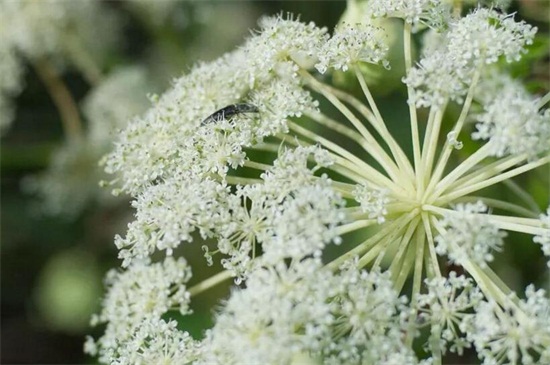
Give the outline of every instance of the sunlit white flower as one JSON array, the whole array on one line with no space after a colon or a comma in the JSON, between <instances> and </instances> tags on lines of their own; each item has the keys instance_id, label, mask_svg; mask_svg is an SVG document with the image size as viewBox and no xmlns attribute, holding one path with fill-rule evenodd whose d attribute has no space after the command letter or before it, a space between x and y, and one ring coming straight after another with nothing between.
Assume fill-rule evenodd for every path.
<instances>
[{"instance_id":1,"label":"sunlit white flower","mask_svg":"<svg viewBox=\"0 0 550 365\"><path fill-rule=\"evenodd\" d=\"M416 304L420 311L419 319L426 325L430 325L433 336L432 340L428 343L431 351L444 354L448 349L452 352L462 354L465 348L470 348L471 344L465 339L465 332L471 322L472 316L471 310L482 300L483 296L478 288L474 285L472 280L462 276L457 276L453 270L448 278L438 277L426 281L428 293L419 295Z\"/></svg>"},{"instance_id":2,"label":"sunlit white flower","mask_svg":"<svg viewBox=\"0 0 550 365\"><path fill-rule=\"evenodd\" d=\"M288 268L283 264L267 269L258 269L248 278L246 289L235 291L218 316L214 328L208 332L204 344L202 364L223 363L229 364L250 363L288 364L299 354L308 354L313 358L322 358L328 364L393 363L391 359L399 359L411 364L416 363L414 354L403 345L400 327L405 319L402 300L392 288L388 275L372 272L360 271L351 263L342 268L341 272L335 274L322 268L319 260L307 260L300 262L292 262ZM349 336L341 337L346 332ZM363 346L367 342L371 346Z\"/></svg>"},{"instance_id":3,"label":"sunlit white flower","mask_svg":"<svg viewBox=\"0 0 550 365\"><path fill-rule=\"evenodd\" d=\"M440 26L447 23L450 16L449 5L446 1L438 0L375 0L370 3L369 12L376 17L393 17L402 18L407 22L416 26L420 23L424 23L430 26Z\"/></svg>"},{"instance_id":4,"label":"sunlit white flower","mask_svg":"<svg viewBox=\"0 0 550 365\"><path fill-rule=\"evenodd\" d=\"M474 204L460 204L456 206L454 211L451 211L443 217L440 221L442 227L440 235L436 237L436 252L441 255L447 255L452 262L462 265L467 261L471 261L483 267L494 259L493 251L498 251L502 250L503 240L507 233L499 231L498 227L490 223L486 216L487 207L480 201Z\"/></svg>"},{"instance_id":5,"label":"sunlit white flower","mask_svg":"<svg viewBox=\"0 0 550 365\"><path fill-rule=\"evenodd\" d=\"M100 359L105 362L113 363L119 344L131 341L143 331L143 326L149 326L145 331L151 331L151 321L159 321L160 317L170 310L176 310L183 314L189 313L189 294L186 289L186 284L191 276L190 268L182 258L178 259L167 258L161 263L136 262L124 272L111 271L107 274L106 281L108 292L103 301L103 310L91 320L93 325L106 323L107 327L103 336L97 340L95 347L92 342L88 342L87 349L99 351ZM141 352L140 346L146 346L138 341L136 351ZM168 328L172 328L175 324L165 324ZM160 341L153 338L151 342ZM169 346L165 342L163 346Z\"/></svg>"},{"instance_id":6,"label":"sunlit white flower","mask_svg":"<svg viewBox=\"0 0 550 365\"><path fill-rule=\"evenodd\" d=\"M418 66L412 69L409 75L404 79L407 84L416 90L415 99L409 102L415 102L417 106L441 106L447 97L453 100L461 101L471 83L486 65L497 62L500 57L504 57L508 62L518 60L525 51L525 46L531 44L537 29L523 22L515 22L511 16L503 15L495 11L480 8L467 16L451 24L449 29L445 35L446 40L420 61Z\"/></svg>"},{"instance_id":7,"label":"sunlit white flower","mask_svg":"<svg viewBox=\"0 0 550 365\"><path fill-rule=\"evenodd\" d=\"M528 234L544 245L546 230L535 209L499 199L471 196L479 191L549 163L543 145L536 154L511 151L510 142L494 141L495 131L483 145L457 151L467 140L466 123L494 101L495 92L480 97L477 86L487 89L497 60L515 61L532 40L535 29L498 12L480 8L465 17L451 20L439 30L445 29L413 67L412 28L450 20L449 9L437 1L398 2L374 2L365 16L393 16L405 19L403 36L408 102L410 128L386 122L359 64L384 62L385 48L366 25L347 24L329 38L326 29L281 16L262 19L259 29L238 50L212 62L198 65L155 100L151 110L130 122L105 160L107 170L118 175L120 190L132 196L136 214L125 237L116 239L124 265L131 269L149 256L170 257L180 245L207 238L202 244L208 264L219 261L225 270L188 290L190 295L205 290L231 276L239 286L219 309L214 324L201 343L197 362L207 364L256 363L287 364L304 359L331 364L417 364L412 348L419 332L429 326L427 363L441 364L446 350L460 353L472 343L484 359L499 358L503 347L493 346L482 317L514 311L506 331L523 331L521 318L537 312L529 305L516 305L509 289L490 268L495 252L502 250L506 230ZM327 73L333 69L346 72L361 93L360 97L330 85L330 76L317 74L315 69ZM532 125L542 137L545 98L539 100L534 113L521 113L523 125ZM542 359L549 343L545 335L524 346ZM412 151L405 151L393 136L397 127L411 133ZM465 276L446 273L445 261L460 267ZM445 107L455 101L463 104L456 118ZM336 259L326 248L338 243ZM504 153L495 153L494 146L506 145ZM194 344L187 344L190 356L196 356ZM247 112L238 112L234 104L246 105ZM410 306L399 294L410 293ZM417 107L431 107L427 113L418 113ZM231 105L235 113L220 113ZM494 303L488 313L483 303Z\"/></svg>"},{"instance_id":8,"label":"sunlit white flower","mask_svg":"<svg viewBox=\"0 0 550 365\"><path fill-rule=\"evenodd\" d=\"M342 24L336 29L334 34L323 46L319 54L319 63L314 66L322 73L325 73L329 66L337 70L347 71L349 67L361 62L366 62L375 64L382 63L387 66L386 55L388 48L380 39L382 35L380 31L374 27L366 24L355 24L357 25Z\"/></svg>"},{"instance_id":9,"label":"sunlit white flower","mask_svg":"<svg viewBox=\"0 0 550 365\"><path fill-rule=\"evenodd\" d=\"M544 364L550 360L550 349L548 345L550 340L550 323L548 314L550 313L550 301L543 289L536 290L531 284L526 290L526 299L511 303L502 309L493 301L488 302L484 301L477 306L473 322L473 327L468 334L477 349L479 357L483 360L483 364L506 364L510 363L533 364Z\"/></svg>"},{"instance_id":10,"label":"sunlit white flower","mask_svg":"<svg viewBox=\"0 0 550 365\"><path fill-rule=\"evenodd\" d=\"M537 155L550 152L550 110L539 111L538 100L531 97L521 88L514 88L510 86L503 90L485 105L485 111L477 117L476 131L472 134L472 138L477 139L488 140L491 145L491 154L500 157L507 155L519 155L526 154L531 158Z\"/></svg>"}]
</instances>

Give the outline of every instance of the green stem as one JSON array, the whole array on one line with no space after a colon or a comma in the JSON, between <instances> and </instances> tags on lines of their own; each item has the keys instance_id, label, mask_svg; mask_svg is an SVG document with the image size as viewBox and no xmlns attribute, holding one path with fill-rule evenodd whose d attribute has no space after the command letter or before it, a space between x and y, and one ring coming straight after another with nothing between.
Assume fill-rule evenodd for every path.
<instances>
[{"instance_id":1,"label":"green stem","mask_svg":"<svg viewBox=\"0 0 550 365\"><path fill-rule=\"evenodd\" d=\"M549 102L550 102L550 92L548 92L538 101L537 105L537 109L539 109L541 108Z\"/></svg>"},{"instance_id":2,"label":"green stem","mask_svg":"<svg viewBox=\"0 0 550 365\"><path fill-rule=\"evenodd\" d=\"M63 128L66 137L70 140L80 140L83 135L83 129L82 124L77 106L70 92L62 80L57 73L55 69L47 59L44 58L32 63L38 75L46 87L60 115Z\"/></svg>"},{"instance_id":3,"label":"green stem","mask_svg":"<svg viewBox=\"0 0 550 365\"><path fill-rule=\"evenodd\" d=\"M533 218L537 218L539 215L519 205L504 201L480 196L466 196L456 200L460 203L474 203L481 200L482 201L489 206L494 208L506 210L520 215L529 217Z\"/></svg>"},{"instance_id":4,"label":"green stem","mask_svg":"<svg viewBox=\"0 0 550 365\"><path fill-rule=\"evenodd\" d=\"M306 137L338 154L355 165L351 170L355 169L363 175L364 179L380 187L385 186L395 191L400 191L404 192L402 188L394 183L369 165L359 158L347 150L305 128L300 126L293 122L289 121L288 125L291 130Z\"/></svg>"},{"instance_id":5,"label":"green stem","mask_svg":"<svg viewBox=\"0 0 550 365\"><path fill-rule=\"evenodd\" d=\"M460 197L495 184L502 181L536 168L550 162L550 156L548 156L532 162L531 162L502 174L478 183L463 187L463 188L456 190L451 193L442 196L435 201L435 204L440 206L447 204L451 201Z\"/></svg>"},{"instance_id":6,"label":"green stem","mask_svg":"<svg viewBox=\"0 0 550 365\"><path fill-rule=\"evenodd\" d=\"M428 185L431 175L436 151L444 112L446 105L444 105L440 109L436 110L433 120L432 130L430 132L430 138L427 142L427 146L425 144L426 152L424 156L424 148L423 151L423 168L424 176L422 187L422 191L424 191L424 187Z\"/></svg>"},{"instance_id":7,"label":"green stem","mask_svg":"<svg viewBox=\"0 0 550 365\"><path fill-rule=\"evenodd\" d=\"M391 264L389 270L392 274L392 278L395 280L397 279L399 271L398 270L402 265L403 256L410 245L409 243L416 229L419 222L419 218L417 215L410 223L407 228L407 230L401 241L397 252L393 259ZM416 208L414 213L418 214L418 210Z\"/></svg>"},{"instance_id":8,"label":"green stem","mask_svg":"<svg viewBox=\"0 0 550 365\"><path fill-rule=\"evenodd\" d=\"M233 276L231 272L227 270L225 270L195 285L188 290L191 296L194 296L217 285Z\"/></svg>"},{"instance_id":9,"label":"green stem","mask_svg":"<svg viewBox=\"0 0 550 365\"><path fill-rule=\"evenodd\" d=\"M433 364L434 365L442 365L442 350L440 345L441 341L441 325L438 323L433 323L431 327L430 338L429 340Z\"/></svg>"},{"instance_id":10,"label":"green stem","mask_svg":"<svg viewBox=\"0 0 550 365\"><path fill-rule=\"evenodd\" d=\"M498 160L488 165L480 167L471 173L457 180L453 183L449 184L445 191L451 191L461 187L469 185L486 180L497 175L503 171L518 164L526 159L526 155L519 156L509 156L503 159Z\"/></svg>"},{"instance_id":11,"label":"green stem","mask_svg":"<svg viewBox=\"0 0 550 365\"><path fill-rule=\"evenodd\" d=\"M242 186L248 185L259 184L263 183L263 180L259 179L234 176L229 175L225 177L225 181L226 180L228 184L235 185L244 185Z\"/></svg>"},{"instance_id":12,"label":"green stem","mask_svg":"<svg viewBox=\"0 0 550 365\"><path fill-rule=\"evenodd\" d=\"M433 269L433 274L438 277L441 277L441 272L437 255L435 248L434 236L432 232L431 225L429 220L429 216L424 210L421 214L425 232L427 237L428 243L429 253L429 257L432 263L432 266L425 265L427 273L429 268Z\"/></svg>"},{"instance_id":13,"label":"green stem","mask_svg":"<svg viewBox=\"0 0 550 365\"><path fill-rule=\"evenodd\" d=\"M467 172L473 167L488 156L490 152L492 147L489 142L482 147L470 156L464 161L460 164L443 179L436 185L434 192L430 195L430 199L433 200L435 199L443 192L455 181ZM429 191L426 192L429 194Z\"/></svg>"},{"instance_id":14,"label":"green stem","mask_svg":"<svg viewBox=\"0 0 550 365\"><path fill-rule=\"evenodd\" d=\"M75 65L82 73L87 82L91 85L95 86L99 84L103 77L103 73L90 53L82 44L82 40L74 34L70 32L64 35L66 36L64 44L68 53L71 57Z\"/></svg>"},{"instance_id":15,"label":"green stem","mask_svg":"<svg viewBox=\"0 0 550 365\"><path fill-rule=\"evenodd\" d=\"M409 215L401 216L394 221L385 223L382 227L382 229L375 234L352 249L326 265L328 267L332 269L338 268L342 263L355 256L361 255L362 253L367 251L379 241L385 239L390 235L400 231L405 226L415 217L412 211Z\"/></svg>"},{"instance_id":16,"label":"green stem","mask_svg":"<svg viewBox=\"0 0 550 365\"><path fill-rule=\"evenodd\" d=\"M533 197L513 180L506 180L502 183L507 187L521 199L531 210L531 212L537 216L541 213L541 211L537 203Z\"/></svg>"},{"instance_id":17,"label":"green stem","mask_svg":"<svg viewBox=\"0 0 550 365\"><path fill-rule=\"evenodd\" d=\"M411 304L415 306L417 299L418 295L420 294L422 281L422 275L424 256L424 248L426 240L426 236L422 225L418 225L416 232L416 256L414 264L413 284L411 300ZM414 316L411 316L408 331L407 330L406 344L410 347L412 347L415 332L416 332L415 324L417 316L416 310Z\"/></svg>"},{"instance_id":18,"label":"green stem","mask_svg":"<svg viewBox=\"0 0 550 365\"><path fill-rule=\"evenodd\" d=\"M366 143L362 144L363 148L380 164L394 182L406 182L400 171L395 164L369 132L363 124L345 105L320 82L316 80L313 76L303 69L300 73L304 78L304 81L316 91L320 93L347 118L363 137Z\"/></svg>"},{"instance_id":19,"label":"green stem","mask_svg":"<svg viewBox=\"0 0 550 365\"><path fill-rule=\"evenodd\" d=\"M416 180L417 190L420 185L421 176L418 172L421 160L420 141L416 107L415 106L415 90L411 86L407 85L409 114L410 114L411 133L413 149L414 165L416 172ZM412 25L405 21L404 28L404 52L406 75L409 75L412 65L411 29Z\"/></svg>"},{"instance_id":20,"label":"green stem","mask_svg":"<svg viewBox=\"0 0 550 365\"><path fill-rule=\"evenodd\" d=\"M455 149L446 139L442 152L438 161L431 181L426 190L426 195L430 195L433 188L439 183L451 153ZM474 75L459 117L455 126L452 131L458 137L469 112L473 99L476 86L479 80L480 73L477 69Z\"/></svg>"},{"instance_id":21,"label":"green stem","mask_svg":"<svg viewBox=\"0 0 550 365\"><path fill-rule=\"evenodd\" d=\"M406 172L411 180L414 176L414 172L410 163L403 151L397 143L387 128L365 80L362 72L356 67L354 67L355 74L360 84L364 94L370 106L374 113L375 119L370 122L387 144L394 158L401 169Z\"/></svg>"}]
</instances>

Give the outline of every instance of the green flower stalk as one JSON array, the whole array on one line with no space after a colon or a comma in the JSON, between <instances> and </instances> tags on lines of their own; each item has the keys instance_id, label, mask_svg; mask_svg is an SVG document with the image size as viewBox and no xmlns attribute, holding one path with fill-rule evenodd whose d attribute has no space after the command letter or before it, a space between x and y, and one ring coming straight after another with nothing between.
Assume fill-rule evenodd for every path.
<instances>
[{"instance_id":1,"label":"green flower stalk","mask_svg":"<svg viewBox=\"0 0 550 365\"><path fill-rule=\"evenodd\" d=\"M495 253L504 249L503 240L507 231L531 234L547 256L550 250L548 214L541 214L531 196L516 186L526 205L474 195L479 191L550 163L550 112L544 108L549 98L534 98L517 82L499 73L494 65L498 60L517 61L531 42L537 29L500 12L479 8L462 18L453 17L451 9L438 1L369 1L361 24L341 24L330 36L326 29L281 15L260 20L260 29L243 46L213 62L200 64L175 82L144 115L132 120L105 161L107 171L117 174L118 191L131 194L136 214L125 236L115 238L124 271L110 274L103 309L94 322L107 324L104 336L86 341L86 350L108 364L190 363L195 364L287 364L308 362L323 364L441 364L447 351L462 354L465 348L474 348L484 364L550 363L550 302L545 292L530 286L521 300L491 268ZM366 63L389 66L383 33L368 21L379 16L404 19L404 54L412 156L394 139L360 67ZM186 315L193 296L230 277L238 284L216 315L214 325L200 341L192 338L165 314L177 310ZM207 262L220 261L226 270L188 289L189 269L180 254L199 237L215 242L215 248L204 246ZM335 70L353 75L364 94L359 98L330 84L326 74ZM232 104L248 104L252 113L236 113L202 124L206 117ZM412 32L427 27L422 57L413 65ZM480 147L457 164L451 155L460 149L472 128L471 137ZM413 350L424 328L428 333L428 358L418 358ZM449 129L442 121L450 103L461 104L461 113ZM325 252L328 245L340 245L341 256L327 263ZM427 110L426 132L421 134L419 109ZM464 276L443 269L447 262L463 268ZM352 237L362 237L362 241L354 245ZM492 215L492 208L507 213Z\"/></svg>"}]
</instances>

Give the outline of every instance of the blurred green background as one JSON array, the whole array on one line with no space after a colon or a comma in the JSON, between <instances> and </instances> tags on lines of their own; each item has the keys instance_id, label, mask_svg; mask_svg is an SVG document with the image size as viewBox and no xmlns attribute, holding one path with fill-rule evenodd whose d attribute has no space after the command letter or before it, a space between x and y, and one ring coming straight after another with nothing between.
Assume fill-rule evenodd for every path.
<instances>
[{"instance_id":1,"label":"blurred green background","mask_svg":"<svg viewBox=\"0 0 550 365\"><path fill-rule=\"evenodd\" d=\"M40 196L30 194L23 188L28 177L45 171L55 150L63 143L65 138L58 110L32 62L23 58L24 68L23 91L13 99L16 120L1 140L1 364L46 364L95 363L82 354L84 336L99 330L88 328L89 316L98 310L103 291L102 278L107 270L120 265L112 239L116 233L122 234L133 213L124 197L113 204L103 205L91 200L78 213L65 216L43 214L40 209ZM172 79L180 75L199 60L211 60L240 44L261 15L274 15L281 11L301 14L301 19L333 29L346 7L345 1L222 1L191 1L172 3L168 12L156 14L152 2L101 1L101 6L116 16L120 29L116 47L108 53L101 70L107 74L118 67L137 64L147 69L152 79L153 91L161 92L169 86ZM534 92L549 91L548 7L543 0L514 2L511 11L518 11L520 17L538 26L542 35L532 55L513 67L514 75L526 78ZM540 274L544 269L544 259L532 263L535 246L509 245L496 270L519 287L530 282L541 284ZM396 124L406 112L403 91L398 82L400 78L395 68L378 79L377 95L383 115ZM212 303L227 291L227 285L194 298L195 315L185 318L185 327L198 337L211 320ZM80 70L68 63L59 74L79 107L93 87ZM548 169L540 171L521 181L535 196L541 207L548 206ZM193 283L209 275L216 267L205 269L199 244L186 250L185 257L195 266ZM76 165L82 168L96 168L95 161L88 165ZM510 194L504 189L494 194ZM335 77L335 83L344 82Z\"/></svg>"}]
</instances>

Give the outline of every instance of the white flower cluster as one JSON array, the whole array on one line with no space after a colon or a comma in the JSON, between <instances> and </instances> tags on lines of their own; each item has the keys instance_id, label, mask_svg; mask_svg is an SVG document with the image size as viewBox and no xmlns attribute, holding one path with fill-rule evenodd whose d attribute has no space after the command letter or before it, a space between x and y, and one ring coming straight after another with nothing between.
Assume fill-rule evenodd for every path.
<instances>
[{"instance_id":1,"label":"white flower cluster","mask_svg":"<svg viewBox=\"0 0 550 365\"><path fill-rule=\"evenodd\" d=\"M171 255L174 248L178 247L181 242L192 241L192 232L197 228L204 237L210 236L209 232L222 223L228 221L229 217L228 202L228 187L213 180L192 178L188 177L182 181L172 181L156 185L139 195L132 205L137 209L136 220L129 224L128 232L124 238L117 236L115 242L119 251L119 257L124 259L123 266L129 265L134 258L144 259L157 250L166 250L168 255Z\"/></svg>"},{"instance_id":2,"label":"white flower cluster","mask_svg":"<svg viewBox=\"0 0 550 365\"><path fill-rule=\"evenodd\" d=\"M92 144L99 145L108 144L110 148L115 135L126 126L129 119L146 111L148 106L147 99L147 90L152 87L146 70L140 66L126 66L114 70L96 86L92 89L83 102L83 113L88 123L88 138Z\"/></svg>"},{"instance_id":3,"label":"white flower cluster","mask_svg":"<svg viewBox=\"0 0 550 365\"><path fill-rule=\"evenodd\" d=\"M246 289L234 291L216 320L216 324L207 334L203 344L203 358L198 364L290 364L303 353L313 359L320 358L324 364L396 364L417 364L414 354L404 344L400 329L407 317L408 312L403 305L403 298L399 298L392 285L388 275L375 272L360 271L354 263L348 263L337 275L323 268L319 260L310 259L300 262L293 261L288 268L282 263L272 268L258 269L248 278Z\"/></svg>"},{"instance_id":4,"label":"white flower cluster","mask_svg":"<svg viewBox=\"0 0 550 365\"><path fill-rule=\"evenodd\" d=\"M274 74L285 79L294 74L298 69L297 65L307 68L311 67L316 61L318 51L327 40L328 36L326 28L319 28L312 21L306 24L293 19L290 13L285 20L282 15L275 17L265 17L259 20L260 30L257 36L250 38L244 46L244 51L249 65L243 63L240 67L249 68L249 79L251 83L257 80L264 81L271 79Z\"/></svg>"},{"instance_id":5,"label":"white flower cluster","mask_svg":"<svg viewBox=\"0 0 550 365\"><path fill-rule=\"evenodd\" d=\"M539 112L538 99L533 98L521 88L509 85L491 100L484 105L485 111L477 117L476 131L472 133L472 139L488 140L491 145L491 155L499 157L510 155L516 156L525 154L532 158L550 152L550 108Z\"/></svg>"},{"instance_id":6,"label":"white flower cluster","mask_svg":"<svg viewBox=\"0 0 550 365\"><path fill-rule=\"evenodd\" d=\"M412 23L416 29L422 23L431 27L440 27L448 23L450 18L449 5L446 1L436 0L375 0L370 3L369 12L375 17L395 17L404 19L408 23Z\"/></svg>"},{"instance_id":7,"label":"white flower cluster","mask_svg":"<svg viewBox=\"0 0 550 365\"><path fill-rule=\"evenodd\" d=\"M378 223L383 223L385 220L385 216L388 212L386 207L390 200L388 196L388 191L383 189L374 189L365 184L361 184L356 186L354 193L355 200L359 202L364 213L368 213L368 219L376 219Z\"/></svg>"},{"instance_id":8,"label":"white flower cluster","mask_svg":"<svg viewBox=\"0 0 550 365\"><path fill-rule=\"evenodd\" d=\"M162 333L168 331L176 332L172 324L162 324L164 331L158 325L162 315L172 310L176 310L183 314L188 314L190 297L185 285L191 276L190 268L183 258L176 260L170 257L165 259L162 263L136 262L125 271L121 273L113 269L107 274L106 281L108 292L103 301L103 309L100 314L92 318L92 324L96 325L106 323L107 327L103 336L96 341L88 339L87 349L94 354L99 354L100 361L108 363L117 363L117 358L121 352L119 347L138 345L138 348L129 348L130 352L139 351L141 347L147 347L143 340L152 334L147 329L154 329L153 333ZM160 339L152 339L151 343L158 342L163 346L169 346ZM151 348L158 355L159 348ZM140 331L145 335L140 337ZM132 363L130 360L123 363Z\"/></svg>"},{"instance_id":9,"label":"white flower cluster","mask_svg":"<svg viewBox=\"0 0 550 365\"><path fill-rule=\"evenodd\" d=\"M531 44L537 29L523 22L515 22L511 16L501 14L493 10L479 8L467 16L451 24L448 31L440 41L441 48L433 47L433 51L421 59L417 67L413 68L404 80L409 86L415 89L415 99L410 101L420 107L439 106L443 105L448 99L460 101L474 79L475 74L480 72L485 66L496 62L500 57L504 57L509 62L518 60L525 51L525 46Z\"/></svg>"},{"instance_id":10,"label":"white flower cluster","mask_svg":"<svg viewBox=\"0 0 550 365\"><path fill-rule=\"evenodd\" d=\"M440 235L436 237L437 245L435 249L439 255L447 255L450 261L463 266L465 262L472 261L484 268L487 263L493 261L494 257L492 251L498 251L502 250L503 240L507 233L501 231L489 221L485 212L487 212L487 206L480 201L474 204L457 204L454 211L451 211L440 220Z\"/></svg>"},{"instance_id":11,"label":"white flower cluster","mask_svg":"<svg viewBox=\"0 0 550 365\"><path fill-rule=\"evenodd\" d=\"M414 158L409 159L389 131L360 67L351 67L360 62L384 62L385 47L368 26L345 25L330 38L325 29L280 16L261 20L261 29L238 50L210 63L200 64L178 80L168 92L154 99L153 108L130 123L105 161L107 170L118 174L121 191L131 194L136 213L125 237L115 238L126 272L114 278L101 320L123 325L119 338L106 337L87 345L113 364L167 360L205 364L261 363L289 364L309 361L328 364L418 364L412 349L419 332L429 326L429 358L422 362L440 365L446 351L460 353L473 344L487 365L515 356L504 352L498 337L532 325L524 316L540 316L544 300L527 299L525 306L510 296L511 290L488 268L495 250L502 250L505 230L532 234L546 252L546 231L538 219L487 214L488 206L516 213L528 209L496 198L473 204L456 204L467 195L550 162L549 157L525 156L513 161L517 168L496 154L495 162L485 164L489 148L483 147L449 171L450 153L460 147L459 134L474 99L484 105L495 99L474 96L477 79L484 80L483 67L503 57L513 61L533 38L534 28L491 10L480 9L450 25L416 68L412 68L411 23L404 26L408 88ZM218 256L225 270L188 290L193 296L232 276L238 284L222 307L203 341L193 341L170 321L157 322L174 298L169 295L153 301L156 275L140 275L157 264L141 264L152 256L174 262L183 250L180 245L203 239L208 263ZM440 9L437 1L371 3L378 15L399 16L412 23L428 23L432 7ZM120 305L116 281L132 283L124 275L135 275L150 292L133 301L142 307L132 325L117 318L121 309L136 317L127 303ZM369 104L313 75L314 67L325 73L330 67L355 76ZM467 92L464 110L446 141L439 133L448 99L458 100ZM518 345L521 351L529 347L534 359L544 359L550 343L544 331L530 332L539 337ZM483 316L498 316L515 314L510 326L492 332L481 323ZM434 106L429 114L424 143L420 143L416 106ZM465 269L465 275L446 274L437 253ZM346 253L326 264L326 248L331 242ZM167 274L166 279L183 290L188 271L179 279ZM327 104L344 117L344 123L322 111ZM411 306L398 294L411 288ZM184 312L190 298L181 293ZM543 121L529 114L538 129ZM377 162L377 167L370 166L370 157Z\"/></svg>"},{"instance_id":12,"label":"white flower cluster","mask_svg":"<svg viewBox=\"0 0 550 365\"><path fill-rule=\"evenodd\" d=\"M324 45L319 54L319 62L315 66L320 73L325 73L328 68L332 67L337 70L347 71L349 67L360 62L366 62L375 64L382 63L385 67L389 67L386 55L388 48L381 39L384 35L379 29L367 24L357 24L353 25L343 24L335 30L333 35Z\"/></svg>"},{"instance_id":13,"label":"white flower cluster","mask_svg":"<svg viewBox=\"0 0 550 365\"><path fill-rule=\"evenodd\" d=\"M174 320L164 321L166 320L155 318L143 320L129 338L124 338L119 340L116 351L111 352L107 358L112 363L119 365L138 365L161 364L188 364L197 359L200 353L200 343L194 340L189 333L181 331L177 328L178 322ZM86 344L87 352L92 354L97 345L89 337Z\"/></svg>"},{"instance_id":14,"label":"white flower cluster","mask_svg":"<svg viewBox=\"0 0 550 365\"><path fill-rule=\"evenodd\" d=\"M432 333L439 332L436 336L442 340L434 343L428 343L432 351L436 351L437 347L444 355L448 348L452 352L461 355L465 348L469 348L472 346L466 338L466 332L469 328L473 316L472 312L472 308L476 307L482 300L483 296L479 289L475 286L472 280L463 276L457 276L456 272L452 271L448 278L438 277L426 281L426 285L428 289L428 293L419 295L416 305L420 311L419 318L425 325L430 325Z\"/></svg>"},{"instance_id":15,"label":"white flower cluster","mask_svg":"<svg viewBox=\"0 0 550 365\"><path fill-rule=\"evenodd\" d=\"M550 363L550 320L550 301L545 291L541 289L535 290L534 285L529 285L526 290L526 299L518 301L517 305L511 305L507 308L502 309L493 301L483 301L476 307L471 329L467 335L474 344L479 356L483 361L483 365L498 364L525 364L529 365Z\"/></svg>"},{"instance_id":16,"label":"white flower cluster","mask_svg":"<svg viewBox=\"0 0 550 365\"><path fill-rule=\"evenodd\" d=\"M116 149L107 160L107 171L112 172L120 171L125 179L123 189L133 194L140 191L156 179L168 179L171 174L176 174L180 171L192 171L197 174L214 173L223 177L228 171L228 163L234 168L243 164L244 160L243 148L262 141L267 136L287 131L286 118L300 115L307 111L316 109L317 105L306 90L300 87L291 60L306 60L322 43L325 31L313 26L279 17L263 19L262 32L248 41L241 49L211 63L198 65L187 75L176 81L173 88L162 96L155 105L146 115L132 122L119 141ZM206 116L227 105L245 98L258 108L261 118L237 116L231 120L199 126Z\"/></svg>"},{"instance_id":17,"label":"white flower cluster","mask_svg":"<svg viewBox=\"0 0 550 365\"><path fill-rule=\"evenodd\" d=\"M23 70L16 53L15 49L7 38L8 31L2 21L0 15L0 103L0 136L4 133L12 122L14 115L13 107L10 100L17 95L21 91L22 87L21 81Z\"/></svg>"},{"instance_id":18,"label":"white flower cluster","mask_svg":"<svg viewBox=\"0 0 550 365\"><path fill-rule=\"evenodd\" d=\"M86 76L96 81L99 75L94 64L106 58L109 50L117 43L117 31L118 23L114 13L106 11L99 1L80 1L21 0L17 1L0 1L0 133L4 132L14 119L11 101L22 89L23 57L34 63L40 63L42 58L53 58L57 66L72 63L82 70Z\"/></svg>"},{"instance_id":19,"label":"white flower cluster","mask_svg":"<svg viewBox=\"0 0 550 365\"><path fill-rule=\"evenodd\" d=\"M344 204L343 199L332 189L330 180L326 176L316 177L306 163L311 155L318 167L329 164L327 157L319 148L310 147L284 151L274 163L273 167L262 175L262 182L245 186L237 186L233 195L227 184L208 178L184 176L154 185L138 196L132 205L137 209L136 220L130 224L125 238L117 237L115 241L120 251L119 257L124 259L123 266L129 265L134 258L144 259L157 250L166 250L168 255L183 242L193 241L192 233L197 229L203 238L218 237L218 250L228 256L222 261L225 267L234 271L236 275L245 275L250 268L250 263L257 245L261 245L263 262L277 262L284 258L301 258L321 251L328 242L340 242L335 229L346 217L340 209Z\"/></svg>"}]
</instances>

